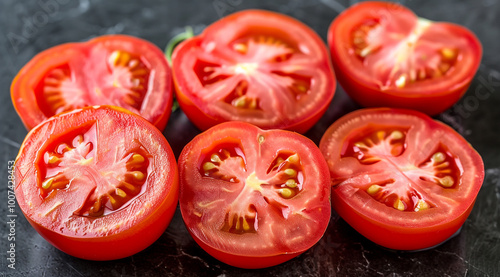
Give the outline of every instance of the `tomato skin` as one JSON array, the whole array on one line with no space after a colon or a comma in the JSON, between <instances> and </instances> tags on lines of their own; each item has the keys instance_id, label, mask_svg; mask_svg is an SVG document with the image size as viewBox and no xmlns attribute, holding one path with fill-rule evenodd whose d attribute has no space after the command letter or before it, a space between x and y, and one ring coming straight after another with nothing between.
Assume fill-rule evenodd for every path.
<instances>
[{"instance_id":1,"label":"tomato skin","mask_svg":"<svg viewBox=\"0 0 500 277\"><path fill-rule=\"evenodd\" d=\"M304 133L312 127L321 117L327 109L335 91L336 82L326 48L317 34L299 21L284 15L262 10L247 10L230 15L212 24L201 34L183 42L175 48L172 58L172 67L177 98L181 108L189 119L201 130L206 130L211 127L227 121L244 121L265 129L284 129ZM309 55L310 64L295 66L299 68L305 66L307 70L299 69L308 73L297 73L306 76L311 76L311 90L308 94L317 94L317 96L307 96L310 100L295 104L286 103L284 99L273 99L285 96L271 96L272 89L269 84L262 83L270 89L257 94L261 97L260 102L276 102L272 108L262 108L263 114L257 114L246 111L234 111L230 104L220 104L221 107L214 108L218 102L224 102L220 99L212 99L208 101L202 98L202 92L208 85L201 84L195 68L196 64L193 57L207 55L222 55L226 62L223 66L230 66L235 64L254 61L238 53L230 46L243 38L269 36L273 42L289 39L295 44L297 49L304 48L307 54L301 53L301 55ZM277 67L269 61L256 61L259 66L271 72L266 76L272 79ZM253 83L258 83L260 78L248 74L247 78L251 87ZM296 34L286 28L299 29L304 41L299 41ZM280 106L286 106L287 112L280 114L270 111L282 108ZM299 110L308 105L306 112ZM293 68L293 62L290 62L288 67ZM231 72L233 77L240 73ZM214 45L217 50L209 50ZM213 58L220 61L220 57ZM206 91L216 90L211 88ZM292 71L286 73L296 73Z\"/></svg>"},{"instance_id":2,"label":"tomato skin","mask_svg":"<svg viewBox=\"0 0 500 277\"><path fill-rule=\"evenodd\" d=\"M176 94L176 98L182 111L184 112L189 119L198 129L202 130L206 130L214 126L223 122L223 120L214 117L204 112L199 106L192 102L190 98L188 98L184 93L180 93L181 89L177 81L174 76L174 83ZM175 70L172 75L175 76Z\"/></svg>"},{"instance_id":3,"label":"tomato skin","mask_svg":"<svg viewBox=\"0 0 500 277\"><path fill-rule=\"evenodd\" d=\"M55 247L72 256L89 260L112 260L124 258L135 254L145 249L153 243L162 235L169 224L175 211L178 199L178 173L175 157L167 141L155 126L136 114L119 107L103 106L97 107L93 106L56 115L30 131L25 140L16 159L14 176L16 181L15 191L18 204L26 218L37 232ZM149 138L137 138L146 150L158 149L157 157L150 157L152 165L148 174L154 176L155 180L147 181L144 186L143 192L123 207L113 213L96 218L74 215L64 220L71 222L66 225L60 221L59 214L64 212L65 207L71 206L73 198L69 200L63 196L59 196L62 204L56 208L55 215L52 209L44 215L44 199L39 195L41 188L35 183L42 174L35 160L47 143L56 140L69 129L78 127L90 120L103 120L111 118L118 132L124 126L136 128L141 131L148 134ZM57 190L47 196L47 201L58 197L59 193L64 193ZM75 201L79 201L80 196L75 196ZM104 143L98 148L105 149ZM79 183L75 187L87 185ZM148 141L156 145L148 145ZM54 230L54 226L62 226ZM102 232L105 227L108 231ZM47 215L54 216L49 219Z\"/></svg>"},{"instance_id":4,"label":"tomato skin","mask_svg":"<svg viewBox=\"0 0 500 277\"><path fill-rule=\"evenodd\" d=\"M177 204L177 200L178 188L174 188L171 193L160 205L154 214L151 215L148 219L141 222L134 227L118 234L104 237L96 237L90 238L65 236L53 230L48 229L33 220L25 214L26 218L33 227L41 236L55 247L69 255L87 260L102 261L116 260L128 257L138 253L151 245L162 236L169 224L175 212L175 208ZM173 181L178 183L178 180Z\"/></svg>"},{"instance_id":5,"label":"tomato skin","mask_svg":"<svg viewBox=\"0 0 500 277\"><path fill-rule=\"evenodd\" d=\"M334 187L332 190L332 207L349 225L365 237L373 242L386 248L398 250L421 250L436 246L444 242L459 230L465 222L473 208L474 202L470 206L465 212L455 219L438 226L434 226L413 228L409 228L394 226L389 226L357 212L357 207L353 207L346 203L344 197L334 192Z\"/></svg>"},{"instance_id":6,"label":"tomato skin","mask_svg":"<svg viewBox=\"0 0 500 277\"><path fill-rule=\"evenodd\" d=\"M210 255L218 260L228 264L235 267L246 269L257 269L269 267L281 264L294 258L305 252L305 250L300 252L292 253L288 253L265 257L257 257L241 255L237 255L221 251L209 245L200 239L190 231L190 234L199 246Z\"/></svg>"},{"instance_id":7,"label":"tomato skin","mask_svg":"<svg viewBox=\"0 0 500 277\"><path fill-rule=\"evenodd\" d=\"M427 95L420 97L413 97L397 91L381 93L379 90L364 85L358 82L358 80L346 72L339 66L334 66L337 78L339 82L351 98L362 106L365 107L390 107L416 110L431 115L438 115L454 105L465 93L470 86L470 82L450 90L444 95Z\"/></svg>"},{"instance_id":8,"label":"tomato skin","mask_svg":"<svg viewBox=\"0 0 500 277\"><path fill-rule=\"evenodd\" d=\"M382 89L374 83L376 78L365 66L362 61L357 60L351 45L346 46L356 25L370 18L377 18L378 14L391 20L391 13L396 14L395 19L400 15L405 18L403 22L399 21L393 24L415 24L417 17L407 8L395 3L368 1L353 6L342 13L331 24L328 31L328 41L331 57L338 81L351 98L364 107L391 107L417 110L430 115L436 115L446 110L455 104L466 92L480 64L482 53L482 46L477 37L468 29L459 25L443 22L433 22L430 28L439 29L444 33L453 34L453 38L461 38L466 45L459 48L463 53L456 66L453 73L432 80L418 81L402 88L392 87Z\"/></svg>"},{"instance_id":9,"label":"tomato skin","mask_svg":"<svg viewBox=\"0 0 500 277\"><path fill-rule=\"evenodd\" d=\"M75 72L86 66L90 67L94 64L101 67L106 66L106 60L92 60L91 51L98 48L106 49L110 54L112 50L123 51L128 51L132 54L140 56L141 61L155 74L148 81L148 90L145 94L141 107L134 111L148 120L160 130L164 129L169 118L173 100L173 86L171 70L161 50L155 45L145 40L132 36L115 34L97 37L85 42L73 43L67 43L55 46L39 53L34 57L18 72L11 85L11 98L17 112L26 128L30 130L54 114L49 115L43 111L46 105L39 102L40 96L37 96L37 88L44 80L48 72L62 65L73 63L78 64L78 69L71 68L74 82L88 82L90 78L97 83L95 90L102 89L99 79L109 72L86 76L81 76L82 72ZM98 96L90 97L90 92L86 91L86 106L101 105L108 105L121 106L132 110L121 102L111 98L103 99ZM84 86L84 91L91 89Z\"/></svg>"},{"instance_id":10,"label":"tomato skin","mask_svg":"<svg viewBox=\"0 0 500 277\"><path fill-rule=\"evenodd\" d=\"M329 221L331 209L329 204L330 194L327 165L313 142L298 134L282 130L272 130L264 131L250 124L242 122L227 122L215 126L194 138L183 150L179 158L180 192L179 203L184 222L193 239L209 254L220 261L236 267L253 269L273 266L289 260L303 253L317 242L325 231ZM284 153L294 152L300 159L300 165L289 175L299 178L300 185L292 187L301 190L292 197L277 198L265 190L278 187L287 189L282 183L285 179L276 183L272 176L284 176L279 173L273 175L278 165L273 167L275 161ZM241 145L230 155L243 154L244 168L234 179L245 182L215 179L211 168L205 169L207 157L220 167L217 172L239 172L233 167L224 168L224 150L235 144ZM255 209L256 221L240 214ZM280 162L279 170L290 170L290 166ZM250 222L249 230L243 231L240 226L248 221ZM235 226L236 232L225 229L227 224ZM228 223L232 217L238 213L241 218ZM258 185L250 180L265 180ZM235 165L234 160L227 159L227 163ZM207 170L205 175L200 174L202 170ZM222 145L222 150L213 150ZM307 210L307 215L298 215ZM277 230L271 226L280 226ZM281 213L288 215L282 217ZM213 153L218 153L215 158ZM250 178L257 175L256 179Z\"/></svg>"},{"instance_id":11,"label":"tomato skin","mask_svg":"<svg viewBox=\"0 0 500 277\"><path fill-rule=\"evenodd\" d=\"M451 128L416 111L398 109L379 108L375 109L364 109L353 112L341 118L328 128L320 143L320 149L328 162L332 181L332 207L345 221L361 234L373 242L387 248L399 250L419 250L435 246L447 240L461 228L472 210L484 177L484 167L480 155L471 147L469 143ZM390 159L390 164L362 164L349 156L338 156L349 147L348 140L364 132L363 128L380 125L409 128L405 153ZM418 188L416 197L424 195L422 199L433 203L432 207L414 211L398 211L395 207L373 197L366 188L372 184L381 184L379 180L397 180L391 164L397 166L401 172L410 171L410 173L403 173L410 182L409 188ZM424 164L426 155L434 152L436 145L444 144L462 169L455 188L442 188L436 184L410 178L412 170L416 170ZM400 195L397 191L393 190L386 193ZM362 182L368 182L367 186Z\"/></svg>"},{"instance_id":12,"label":"tomato skin","mask_svg":"<svg viewBox=\"0 0 500 277\"><path fill-rule=\"evenodd\" d=\"M200 106L194 103L187 97L181 93L177 93L176 95L179 105L186 115L195 126L201 130L207 130L212 127L222 123L226 122L226 119L215 117L208 113L204 112ZM302 134L308 131L322 116L326 111L329 105L327 105L318 110L319 112L309 118L305 121L289 125L283 129L290 130ZM179 92L180 90L175 79L174 78L175 87L178 89L175 91Z\"/></svg>"}]
</instances>

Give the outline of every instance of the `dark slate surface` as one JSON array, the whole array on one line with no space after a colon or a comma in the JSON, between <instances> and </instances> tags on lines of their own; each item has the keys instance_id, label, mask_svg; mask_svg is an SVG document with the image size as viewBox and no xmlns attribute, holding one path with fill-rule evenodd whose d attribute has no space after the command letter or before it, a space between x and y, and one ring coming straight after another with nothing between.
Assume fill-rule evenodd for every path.
<instances>
[{"instance_id":1,"label":"dark slate surface","mask_svg":"<svg viewBox=\"0 0 500 277\"><path fill-rule=\"evenodd\" d=\"M15 112L10 100L9 90L10 84L17 71L38 52L58 44L70 41L83 41L99 35L114 33L130 34L149 40L163 48L171 37L182 31L187 24L199 31L215 20L233 11L251 8L261 8L281 12L297 18L312 27L325 39L329 23L339 12L356 1L334 0L308 1L252 1L232 0L198 1L157 1L50 0L30 1L2 0L0 6L0 197L1 234L0 254L0 274L15 276L276 276L500 276L500 270L500 122L500 54L500 4L498 0L436 1L402 1L418 14L429 19L455 22L471 28L483 43L484 51L482 65L465 97L454 107L437 117L457 130L477 149L484 159L486 170L485 182L479 194L475 207L460 234L437 248L417 253L392 252L381 248L362 237L333 212L329 228L321 241L306 253L282 265L263 270L244 270L231 267L215 260L199 248L189 235L178 212L163 236L145 251L125 259L107 262L92 262L71 257L54 248L36 233L16 207L16 270L8 269L6 259L8 238L7 217L7 171L8 161L14 160L24 137L27 132ZM177 155L185 144L199 132L180 111L175 111L164 133ZM334 101L324 117L307 135L317 143L325 129L336 119L347 112L359 108L345 94L339 86ZM42 3L53 3L49 7Z\"/></svg>"}]
</instances>

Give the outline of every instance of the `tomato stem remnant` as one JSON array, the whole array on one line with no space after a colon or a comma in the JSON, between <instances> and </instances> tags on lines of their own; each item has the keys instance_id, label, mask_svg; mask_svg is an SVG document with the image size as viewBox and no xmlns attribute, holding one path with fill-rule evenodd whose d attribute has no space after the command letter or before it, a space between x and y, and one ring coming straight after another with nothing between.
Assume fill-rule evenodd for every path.
<instances>
[{"instance_id":1,"label":"tomato stem remnant","mask_svg":"<svg viewBox=\"0 0 500 277\"><path fill-rule=\"evenodd\" d=\"M186 26L184 32L178 34L171 39L167 44L164 51L165 55L166 58L170 66L172 65L172 54L175 47L176 46L181 42L185 40L194 36L193 28L190 26Z\"/></svg>"}]
</instances>

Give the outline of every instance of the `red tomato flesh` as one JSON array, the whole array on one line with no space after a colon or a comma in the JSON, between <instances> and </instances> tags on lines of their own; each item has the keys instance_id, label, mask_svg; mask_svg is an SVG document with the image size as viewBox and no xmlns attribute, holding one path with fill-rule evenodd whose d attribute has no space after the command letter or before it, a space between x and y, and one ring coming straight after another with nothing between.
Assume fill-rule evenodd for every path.
<instances>
[{"instance_id":1,"label":"red tomato flesh","mask_svg":"<svg viewBox=\"0 0 500 277\"><path fill-rule=\"evenodd\" d=\"M281 130L264 131L252 125L241 122L230 122L218 125L199 135L184 148L179 158L181 188L180 195L180 207L185 224L193 237L203 249L216 258L230 265L245 268L260 268L276 265L292 258L312 247L322 236L326 229L330 218L330 186L328 168L319 150L312 141L298 134Z\"/></svg>"},{"instance_id":2,"label":"red tomato flesh","mask_svg":"<svg viewBox=\"0 0 500 277\"><path fill-rule=\"evenodd\" d=\"M364 2L353 6L342 13L331 24L328 34L328 41L335 71L341 85L355 101L366 107L395 107L413 109L432 115L440 113L452 106L467 90L479 66L482 53L481 43L472 32L462 26L443 22L434 22L418 17L410 10L398 4L383 2Z\"/></svg>"},{"instance_id":3,"label":"red tomato flesh","mask_svg":"<svg viewBox=\"0 0 500 277\"><path fill-rule=\"evenodd\" d=\"M122 108L101 106L79 109L52 117L32 130L25 139L15 163L15 192L19 206L30 223L41 235L57 248L75 257L93 260L109 260L123 258L137 253L150 245L163 234L173 215L177 204L178 194L178 173L174 155L162 133L143 118Z\"/></svg>"},{"instance_id":4,"label":"red tomato flesh","mask_svg":"<svg viewBox=\"0 0 500 277\"><path fill-rule=\"evenodd\" d=\"M332 204L337 213L355 229L369 239L378 244L391 249L406 250L424 249L441 243L459 230L471 211L484 177L484 167L480 155L457 133L451 128L416 111L381 108L360 110L346 115L331 125L324 135L320 143L320 148L328 163L332 180Z\"/></svg>"},{"instance_id":5,"label":"red tomato flesh","mask_svg":"<svg viewBox=\"0 0 500 277\"><path fill-rule=\"evenodd\" d=\"M304 24L290 17L272 12L255 10L250 10L232 14L212 24L200 35L185 41L174 50L172 60L177 99L182 109L193 123L203 131L219 123L232 120L244 121L266 129L276 128L292 130L303 133L316 123L326 110L334 94L336 83L325 45L316 33Z\"/></svg>"},{"instance_id":6,"label":"red tomato flesh","mask_svg":"<svg viewBox=\"0 0 500 277\"><path fill-rule=\"evenodd\" d=\"M44 120L56 114L87 106L100 105L111 105L123 107L142 116L155 125L158 129L163 130L168 120L172 104L173 94L171 71L161 50L149 42L138 38L121 35L109 35L96 38L87 42L63 44L43 51L36 56L22 68L14 80L11 87L11 94L14 105L22 120L29 130Z\"/></svg>"}]
</instances>

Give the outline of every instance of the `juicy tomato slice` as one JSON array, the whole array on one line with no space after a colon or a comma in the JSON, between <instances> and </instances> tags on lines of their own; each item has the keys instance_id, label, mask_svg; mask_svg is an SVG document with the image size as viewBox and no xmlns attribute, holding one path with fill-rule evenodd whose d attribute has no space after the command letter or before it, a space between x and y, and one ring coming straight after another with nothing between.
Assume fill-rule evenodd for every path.
<instances>
[{"instance_id":1,"label":"juicy tomato slice","mask_svg":"<svg viewBox=\"0 0 500 277\"><path fill-rule=\"evenodd\" d=\"M292 18L268 11L250 10L232 14L212 24L200 35L185 41L174 50L172 61L177 98L182 109L188 117L198 128L205 130L219 123L232 120L244 121L266 129L276 128L292 130L303 133L316 123L326 110L334 94L336 82L325 45L316 33L304 24Z\"/></svg>"},{"instance_id":2,"label":"juicy tomato slice","mask_svg":"<svg viewBox=\"0 0 500 277\"><path fill-rule=\"evenodd\" d=\"M384 106L414 109L432 115L440 113L453 105L467 90L479 66L482 53L481 43L472 32L461 26L449 23L431 21L418 17L410 10L398 4L383 2L364 2L351 7L338 16L331 24L328 34L328 41L335 71L341 85L354 100L366 107Z\"/></svg>"},{"instance_id":3,"label":"juicy tomato slice","mask_svg":"<svg viewBox=\"0 0 500 277\"><path fill-rule=\"evenodd\" d=\"M93 260L109 260L123 258L137 253L150 245L163 234L175 211L178 197L178 173L174 155L162 133L143 118L122 108L101 106L103 107L88 107L55 116L34 128L25 139L15 163L15 192L19 206L30 223L42 236L59 249L75 257Z\"/></svg>"},{"instance_id":4,"label":"juicy tomato slice","mask_svg":"<svg viewBox=\"0 0 500 277\"><path fill-rule=\"evenodd\" d=\"M327 227L330 217L330 187L328 167L319 150L313 142L299 134L281 130L264 131L253 125L241 122L228 122L216 126L199 135L184 148L179 158L180 180L181 184L180 197L180 208L185 223L192 236L203 249L216 258L231 265L244 268L260 268L275 265L290 259L310 248L321 238Z\"/></svg>"},{"instance_id":5,"label":"juicy tomato slice","mask_svg":"<svg viewBox=\"0 0 500 277\"><path fill-rule=\"evenodd\" d=\"M141 115L162 131L165 127L169 117L173 99L173 89L171 71L161 50L150 42L134 37L122 35L109 35L96 38L87 42L63 44L46 50L38 54L22 68L14 80L11 87L11 96L15 107L23 122L29 130L44 120L56 114L87 106L100 105L110 105L119 106Z\"/></svg>"},{"instance_id":6,"label":"juicy tomato slice","mask_svg":"<svg viewBox=\"0 0 500 277\"><path fill-rule=\"evenodd\" d=\"M383 108L359 110L348 114L331 125L324 135L320 143L320 148L328 163L332 180L332 205L339 215L360 233L377 244L393 249L404 250L424 249L439 244L457 232L470 213L484 178L484 167L480 155L455 131L442 123L433 120L424 114L415 111Z\"/></svg>"}]
</instances>

